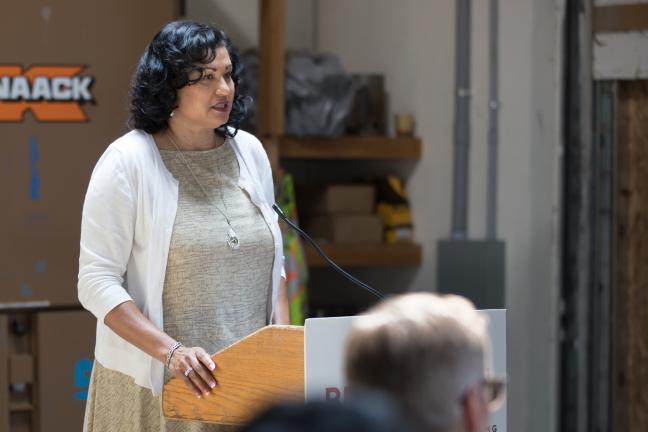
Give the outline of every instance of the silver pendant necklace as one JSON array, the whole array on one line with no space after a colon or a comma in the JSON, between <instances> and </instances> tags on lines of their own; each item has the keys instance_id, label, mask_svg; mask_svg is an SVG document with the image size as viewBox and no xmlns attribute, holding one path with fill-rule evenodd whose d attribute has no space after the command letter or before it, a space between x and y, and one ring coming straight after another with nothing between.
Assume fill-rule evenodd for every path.
<instances>
[{"instance_id":1,"label":"silver pendant necklace","mask_svg":"<svg viewBox=\"0 0 648 432\"><path fill-rule=\"evenodd\" d=\"M226 242L229 247L234 250L240 248L240 242L236 232L235 231L227 214L228 212L227 205L224 199L222 189L223 182L220 170L217 170L221 186L219 189L221 202L225 209L225 211L221 210L211 199L206 190L198 180L193 170L177 144L172 137L170 132L165 133L176 149L178 154L180 155L184 163L190 172L194 180L201 190L207 199L219 212L226 220L228 227L226 235Z\"/></svg>"}]
</instances>

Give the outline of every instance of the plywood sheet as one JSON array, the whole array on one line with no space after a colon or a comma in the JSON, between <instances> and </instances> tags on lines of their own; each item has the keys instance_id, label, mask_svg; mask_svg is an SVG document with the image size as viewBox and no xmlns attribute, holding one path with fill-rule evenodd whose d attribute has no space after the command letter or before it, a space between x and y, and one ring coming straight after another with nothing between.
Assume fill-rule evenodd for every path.
<instances>
[{"instance_id":1,"label":"plywood sheet","mask_svg":"<svg viewBox=\"0 0 648 432\"><path fill-rule=\"evenodd\" d=\"M614 297L614 364L614 400L615 430L640 431L648 430L648 394L645 390L648 386L648 340L648 257L648 81L628 81L619 83L619 94L617 124L618 135L617 216L618 224L616 233L617 247L617 266L616 289Z\"/></svg>"}]
</instances>

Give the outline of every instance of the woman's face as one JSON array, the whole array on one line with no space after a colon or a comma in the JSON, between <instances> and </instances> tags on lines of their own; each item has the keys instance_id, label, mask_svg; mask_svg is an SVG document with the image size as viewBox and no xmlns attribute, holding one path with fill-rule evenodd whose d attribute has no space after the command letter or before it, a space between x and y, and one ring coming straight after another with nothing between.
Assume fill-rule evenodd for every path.
<instances>
[{"instance_id":1,"label":"woman's face","mask_svg":"<svg viewBox=\"0 0 648 432\"><path fill-rule=\"evenodd\" d=\"M187 85L177 91L178 105L174 111L173 122L184 123L184 125L193 128L215 129L227 123L232 106L235 92L235 86L232 77L232 64L226 48L220 46L216 51L215 59L210 63L202 66L204 69L202 78L194 84ZM194 71L189 74L189 80L197 79L200 75L199 71Z\"/></svg>"}]
</instances>

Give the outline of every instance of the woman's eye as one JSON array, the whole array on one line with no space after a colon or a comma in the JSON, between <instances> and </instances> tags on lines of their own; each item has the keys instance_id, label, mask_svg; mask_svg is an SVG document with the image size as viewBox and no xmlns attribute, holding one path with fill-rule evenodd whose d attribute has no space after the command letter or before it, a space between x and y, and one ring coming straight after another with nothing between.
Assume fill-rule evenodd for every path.
<instances>
[{"instance_id":1,"label":"woman's eye","mask_svg":"<svg viewBox=\"0 0 648 432\"><path fill-rule=\"evenodd\" d=\"M212 74L204 74L201 79L204 81L210 81L214 79L214 75Z\"/></svg>"},{"instance_id":2,"label":"woman's eye","mask_svg":"<svg viewBox=\"0 0 648 432\"><path fill-rule=\"evenodd\" d=\"M232 72L227 72L224 74L224 78L229 81L230 80L232 79Z\"/></svg>"}]
</instances>

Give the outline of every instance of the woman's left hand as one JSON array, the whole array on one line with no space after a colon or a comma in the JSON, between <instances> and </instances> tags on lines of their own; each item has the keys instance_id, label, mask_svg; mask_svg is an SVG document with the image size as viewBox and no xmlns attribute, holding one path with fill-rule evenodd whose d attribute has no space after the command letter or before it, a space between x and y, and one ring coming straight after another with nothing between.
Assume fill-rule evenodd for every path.
<instances>
[{"instance_id":1,"label":"woman's left hand","mask_svg":"<svg viewBox=\"0 0 648 432\"><path fill-rule=\"evenodd\" d=\"M187 347L181 346L174 351L169 362L169 368L172 374L178 378L182 379L190 390L200 399L202 395L208 396L213 388L217 385L217 381L213 374L216 365L204 349L200 347Z\"/></svg>"}]
</instances>

